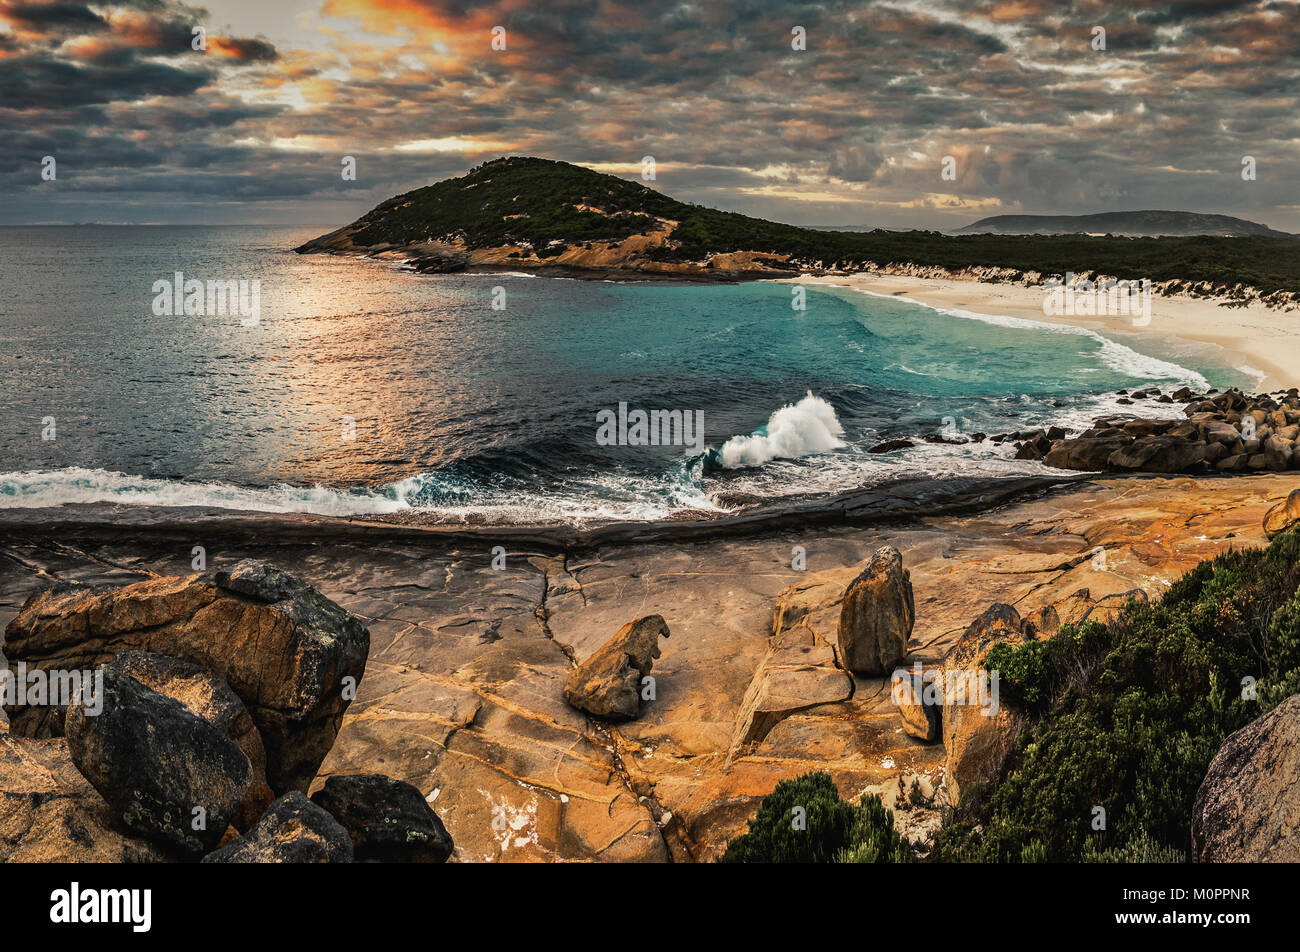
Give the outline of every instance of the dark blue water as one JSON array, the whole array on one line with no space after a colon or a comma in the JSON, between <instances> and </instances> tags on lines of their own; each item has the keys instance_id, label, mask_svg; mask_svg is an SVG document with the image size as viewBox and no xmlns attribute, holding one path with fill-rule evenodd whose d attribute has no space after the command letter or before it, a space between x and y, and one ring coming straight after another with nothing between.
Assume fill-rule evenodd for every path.
<instances>
[{"instance_id":1,"label":"dark blue water","mask_svg":"<svg viewBox=\"0 0 1300 952\"><path fill-rule=\"evenodd\" d=\"M931 446L880 457L864 450L883 439L952 429L993 433L1056 421L1078 427L1112 404L1114 390L1147 383L1248 384L1205 354L1160 354L1156 345L1030 322L975 320L845 289L809 289L806 311L792 311L789 285L620 284L504 275L418 276L389 262L295 255L288 251L318 229L125 227L0 228L0 506L109 501L345 514L415 510L434 518L516 521L659 518L851 489L906 475L1014 474L1038 469L1009 459L1010 448ZM619 406L701 413L707 447L599 445L596 413ZM259 281L259 322L250 326L240 315L156 314L154 283L178 271L190 279ZM504 289L504 310L492 309L494 288Z\"/></svg>"}]
</instances>

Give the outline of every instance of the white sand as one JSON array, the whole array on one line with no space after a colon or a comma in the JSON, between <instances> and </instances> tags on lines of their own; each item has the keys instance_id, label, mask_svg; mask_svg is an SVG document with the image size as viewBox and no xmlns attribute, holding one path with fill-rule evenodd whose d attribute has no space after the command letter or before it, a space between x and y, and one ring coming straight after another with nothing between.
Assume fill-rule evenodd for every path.
<instances>
[{"instance_id":1,"label":"white sand","mask_svg":"<svg viewBox=\"0 0 1300 952\"><path fill-rule=\"evenodd\" d=\"M1021 285L876 274L791 278L803 285L837 285L914 300L931 306L1086 327L1142 352L1150 350L1131 340L1137 335L1215 345L1224 352L1221 358L1228 365L1263 379L1257 388L1264 391L1300 385L1300 311L1275 311L1255 302L1244 308L1224 308L1215 301L1188 297L1153 295L1150 323L1136 327L1129 316L1093 316L1045 315L1043 310L1044 290Z\"/></svg>"}]
</instances>

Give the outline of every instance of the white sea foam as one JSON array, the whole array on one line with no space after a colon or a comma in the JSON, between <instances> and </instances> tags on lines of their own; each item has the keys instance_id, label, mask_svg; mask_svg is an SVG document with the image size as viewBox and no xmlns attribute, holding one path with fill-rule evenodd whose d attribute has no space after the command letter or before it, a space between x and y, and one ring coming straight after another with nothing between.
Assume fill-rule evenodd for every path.
<instances>
[{"instance_id":1,"label":"white sea foam","mask_svg":"<svg viewBox=\"0 0 1300 952\"><path fill-rule=\"evenodd\" d=\"M347 490L320 486L300 487L281 485L262 488L246 488L227 484L174 481L101 470L75 467L53 471L27 471L0 474L0 508L34 508L69 504L112 503L173 507L182 506L214 507L257 512L302 513L335 516L388 513L410 508L403 495L414 488L407 479L384 490Z\"/></svg>"},{"instance_id":2,"label":"white sea foam","mask_svg":"<svg viewBox=\"0 0 1300 952\"><path fill-rule=\"evenodd\" d=\"M773 413L762 430L751 435L733 437L722 446L717 455L725 468L757 466L777 458L792 459L842 448L848 444L838 438L845 434L830 404L810 392L796 404L784 406Z\"/></svg>"},{"instance_id":3,"label":"white sea foam","mask_svg":"<svg viewBox=\"0 0 1300 952\"><path fill-rule=\"evenodd\" d=\"M1011 328L1042 331L1090 338L1100 343L1099 360L1111 369L1134 378L1155 380L1173 379L1194 389L1203 391L1209 388L1209 383L1200 373L1175 363L1142 354L1089 328L1001 315L984 314L957 308L946 308L904 296L899 296L843 285L866 295L918 305L945 315Z\"/></svg>"},{"instance_id":4,"label":"white sea foam","mask_svg":"<svg viewBox=\"0 0 1300 952\"><path fill-rule=\"evenodd\" d=\"M588 522L662 520L681 510L726 511L714 504L688 474L668 478L668 484L633 477L603 476L546 494L514 493L508 495L468 492L452 493L465 501L429 503L429 489L444 483L438 474L416 474L383 487L346 489L322 486L298 487L283 484L264 488L249 488L220 483L177 481L76 467L61 470L0 473L0 509L56 507L69 504L121 504L145 506L219 508L245 512L296 513L336 517L379 515L417 510L449 523L533 524L562 523L581 525Z\"/></svg>"}]
</instances>

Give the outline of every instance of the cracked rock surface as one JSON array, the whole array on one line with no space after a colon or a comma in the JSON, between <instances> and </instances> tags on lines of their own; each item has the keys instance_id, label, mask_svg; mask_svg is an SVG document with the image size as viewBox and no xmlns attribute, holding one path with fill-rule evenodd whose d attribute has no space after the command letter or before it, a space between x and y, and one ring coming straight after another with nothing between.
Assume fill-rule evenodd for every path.
<instances>
[{"instance_id":1,"label":"cracked rock surface","mask_svg":"<svg viewBox=\"0 0 1300 952\"><path fill-rule=\"evenodd\" d=\"M1195 563L1234 546L1262 544L1264 511L1294 489L1294 476L1271 474L1217 479L1114 477L1083 482L973 515L923 517L892 525L770 530L750 535L677 541L592 543L579 549L501 533L457 537L313 517L259 517L242 523L212 510L159 512L131 524L118 512L100 527L82 511L0 511L0 624L8 624L34 589L58 581L126 583L188 573L191 546L205 545L215 571L255 557L290 571L360 618L371 635L365 675L312 789L332 775L381 773L413 784L439 816L456 845L451 861L708 860L719 854L778 781L812 770L827 770L846 797L913 775L940 789L945 748L908 735L891 698L888 676L850 676L832 652L842 593L882 544L898 548L913 585L916 618L903 662L937 666L975 619L993 603L1006 603L1025 618L1068 620L1074 594L1081 610L1119 604L1123 594L1139 588L1153 598ZM569 674L631 620L661 614L671 631L654 663L656 694L632 721L612 722L576 711L562 697ZM800 591L806 612L786 625L773 621L777 603L790 588ZM0 766L0 790L21 785L27 752ZM792 547L806 548L807 571L791 568ZM506 546L505 568L493 570L492 546Z\"/></svg>"}]
</instances>

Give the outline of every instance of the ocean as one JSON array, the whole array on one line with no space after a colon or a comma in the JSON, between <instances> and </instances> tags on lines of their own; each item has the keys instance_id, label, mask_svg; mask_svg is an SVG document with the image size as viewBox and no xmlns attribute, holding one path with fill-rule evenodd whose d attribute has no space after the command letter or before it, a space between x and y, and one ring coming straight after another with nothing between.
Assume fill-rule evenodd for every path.
<instances>
[{"instance_id":1,"label":"ocean","mask_svg":"<svg viewBox=\"0 0 1300 952\"><path fill-rule=\"evenodd\" d=\"M1077 430L1116 406L1116 391L1141 386L1251 386L1252 380L1205 350L1117 332L1105 335L1053 323L948 312L843 288L810 287L799 311L788 283L620 283L501 274L415 275L395 262L293 254L289 249L329 229L317 227L0 227L0 508L76 503L127 503L351 516L402 514L427 522L535 524L707 518L908 481L1043 474L1041 464L1014 460L1012 444L923 444L926 433L992 434L1054 424ZM188 280L242 282L257 289L257 321L242 313L170 313L176 272ZM911 449L872 455L867 448L895 437L919 442ZM668 411L639 429L637 412ZM669 445L649 442L662 429Z\"/></svg>"}]
</instances>

